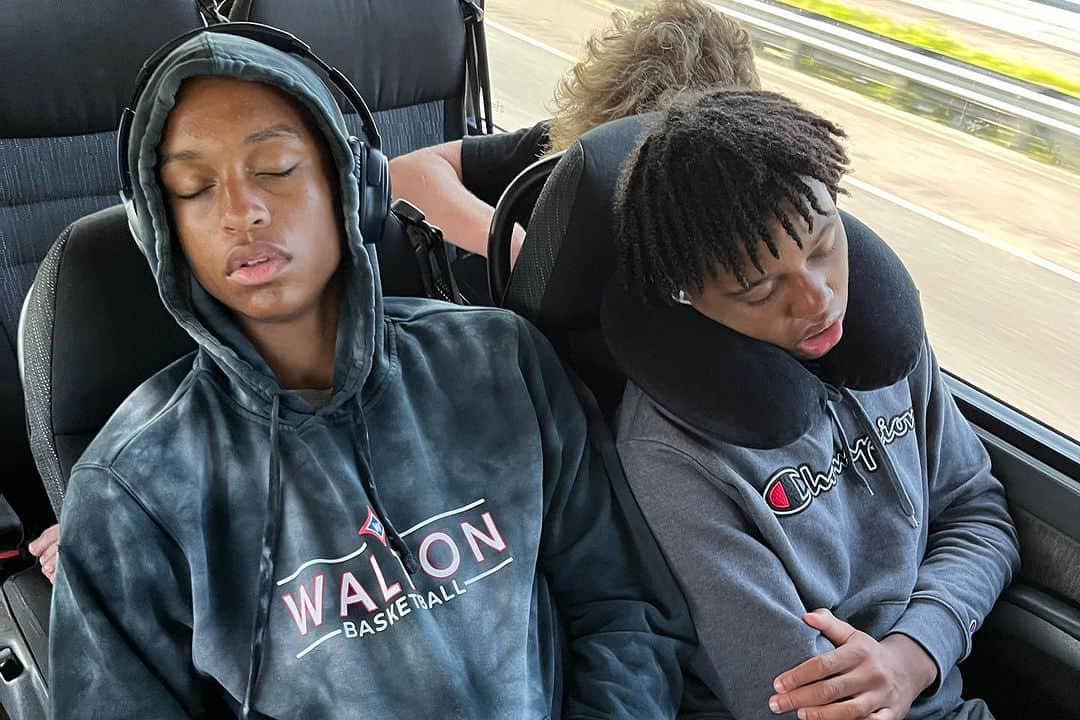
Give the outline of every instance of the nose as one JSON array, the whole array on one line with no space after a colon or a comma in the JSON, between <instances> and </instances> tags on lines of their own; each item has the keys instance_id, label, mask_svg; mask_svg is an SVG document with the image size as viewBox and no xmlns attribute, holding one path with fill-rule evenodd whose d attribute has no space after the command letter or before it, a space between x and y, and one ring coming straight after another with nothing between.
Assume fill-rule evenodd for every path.
<instances>
[{"instance_id":1,"label":"nose","mask_svg":"<svg viewBox=\"0 0 1080 720\"><path fill-rule=\"evenodd\" d=\"M828 311L834 297L834 292L828 283L828 278L826 274L806 269L797 277L791 303L791 313L793 317L815 321L822 321Z\"/></svg>"},{"instance_id":2,"label":"nose","mask_svg":"<svg viewBox=\"0 0 1080 720\"><path fill-rule=\"evenodd\" d=\"M221 225L227 232L244 233L254 229L268 226L270 221L269 210L258 188L245 178L240 177L229 179L223 183L222 190L219 194L221 206Z\"/></svg>"}]
</instances>

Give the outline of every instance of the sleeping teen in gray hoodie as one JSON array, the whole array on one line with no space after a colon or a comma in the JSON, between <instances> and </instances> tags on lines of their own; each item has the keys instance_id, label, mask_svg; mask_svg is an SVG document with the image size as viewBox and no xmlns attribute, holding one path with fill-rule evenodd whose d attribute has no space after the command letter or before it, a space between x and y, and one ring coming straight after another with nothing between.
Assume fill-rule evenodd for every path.
<instances>
[{"instance_id":1,"label":"sleeping teen in gray hoodie","mask_svg":"<svg viewBox=\"0 0 1080 720\"><path fill-rule=\"evenodd\" d=\"M990 717L982 701L962 701L958 663L971 650L971 638L1018 566L1017 542L1001 486L991 475L988 455L954 404L925 336L917 293L899 259L872 233L834 205L847 160L835 126L774 93L732 90L677 104L660 119L623 170L617 203L620 273L605 297L604 322L608 343L630 378L619 416L618 445L633 491L688 597L702 647L692 667L713 697L687 697L688 717L699 699L714 709L697 717L765 718L796 713L804 720Z\"/></svg>"},{"instance_id":2,"label":"sleeping teen in gray hoodie","mask_svg":"<svg viewBox=\"0 0 1080 720\"><path fill-rule=\"evenodd\" d=\"M375 253L358 220L371 195L360 193L357 158L339 107L322 79L297 57L233 33L214 25L175 47L155 68L134 110L127 156L134 175L134 232L172 317L198 342L198 350L150 378L123 403L73 468L63 514L59 572L53 599L50 657L52 717L157 719L206 717L341 718L671 718L681 689L680 656L693 637L684 604L621 476L613 442L593 424L549 345L535 329L509 312L382 296Z\"/></svg>"}]
</instances>

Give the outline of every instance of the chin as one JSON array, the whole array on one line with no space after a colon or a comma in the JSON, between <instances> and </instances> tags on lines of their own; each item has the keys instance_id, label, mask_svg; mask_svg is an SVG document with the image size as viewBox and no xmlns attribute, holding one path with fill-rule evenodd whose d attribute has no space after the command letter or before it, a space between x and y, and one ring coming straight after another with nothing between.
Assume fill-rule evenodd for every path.
<instances>
[{"instance_id":1,"label":"chin","mask_svg":"<svg viewBox=\"0 0 1080 720\"><path fill-rule=\"evenodd\" d=\"M302 315L305 309L309 308L312 303L305 303L292 298L282 297L282 293L278 292L258 293L263 297L249 297L231 306L233 311L250 321L264 323L279 323L291 321Z\"/></svg>"}]
</instances>

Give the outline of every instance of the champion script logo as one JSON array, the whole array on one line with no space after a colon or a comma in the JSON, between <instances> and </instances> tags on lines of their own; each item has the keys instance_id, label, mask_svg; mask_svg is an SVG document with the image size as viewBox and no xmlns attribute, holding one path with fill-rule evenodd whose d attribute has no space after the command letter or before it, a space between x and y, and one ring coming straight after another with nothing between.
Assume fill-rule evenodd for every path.
<instances>
[{"instance_id":1,"label":"champion script logo","mask_svg":"<svg viewBox=\"0 0 1080 720\"><path fill-rule=\"evenodd\" d=\"M816 471L807 464L801 464L797 467L785 467L774 472L767 482L762 494L770 509L778 516L794 515L806 509L814 498L832 489L837 483L842 472L852 463L861 463L868 472L873 473L878 469L878 461L875 456L876 448L870 436L866 435L856 439L850 448L842 449L836 453L827 469L823 472ZM910 409L892 418L879 417L875 423L881 442L887 446L915 430L914 411Z\"/></svg>"}]
</instances>

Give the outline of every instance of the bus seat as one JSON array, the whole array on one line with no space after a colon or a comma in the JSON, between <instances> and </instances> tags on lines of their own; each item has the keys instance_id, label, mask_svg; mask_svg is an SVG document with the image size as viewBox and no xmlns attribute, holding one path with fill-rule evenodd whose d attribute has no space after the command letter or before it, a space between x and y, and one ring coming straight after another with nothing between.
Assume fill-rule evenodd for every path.
<instances>
[{"instance_id":1,"label":"bus seat","mask_svg":"<svg viewBox=\"0 0 1080 720\"><path fill-rule=\"evenodd\" d=\"M0 491L19 515L28 540L55 521L30 451L17 362L18 315L40 262L61 230L78 217L117 202L116 131L123 106L129 101L135 76L145 57L167 39L202 22L191 0L160 0L150 5L111 0L86 4L41 0L32 3L8 3L0 30L0 54L6 78L0 93L0 272L0 444L5 460ZM11 717L43 717L47 677L48 618L51 586L36 566L8 578L0 595L0 703Z\"/></svg>"},{"instance_id":2,"label":"bus seat","mask_svg":"<svg viewBox=\"0 0 1080 720\"><path fill-rule=\"evenodd\" d=\"M5 78L0 97L0 270L0 432L5 465L0 491L20 516L30 538L54 521L29 453L16 361L18 313L41 259L62 229L81 215L118 202L115 139L121 111L129 100L136 72L147 55L161 43L187 28L202 24L191 0L168 0L147 4L110 0L86 4L42 0L38 2L8 4L0 31L0 42Z\"/></svg>"},{"instance_id":3,"label":"bus seat","mask_svg":"<svg viewBox=\"0 0 1080 720\"><path fill-rule=\"evenodd\" d=\"M502 305L529 319L550 339L558 353L591 390L605 414L610 416L621 397L624 380L607 348L600 327L600 310L603 291L615 268L613 202L620 167L656 117L650 114L612 121L587 132L567 149L546 180L529 220L527 236L504 293ZM493 227L492 236L511 236ZM512 186L502 198L513 198Z\"/></svg>"},{"instance_id":4,"label":"bus seat","mask_svg":"<svg viewBox=\"0 0 1080 720\"><path fill-rule=\"evenodd\" d=\"M383 153L390 158L419 148L463 137L466 130L465 110L466 28L461 0L349 0L296 2L292 0L237 0L230 9L229 20L256 22L274 26L300 37L326 62L340 70L355 86L369 106L383 135ZM350 113L345 116L351 130L360 135L359 120Z\"/></svg>"}]
</instances>

